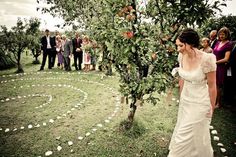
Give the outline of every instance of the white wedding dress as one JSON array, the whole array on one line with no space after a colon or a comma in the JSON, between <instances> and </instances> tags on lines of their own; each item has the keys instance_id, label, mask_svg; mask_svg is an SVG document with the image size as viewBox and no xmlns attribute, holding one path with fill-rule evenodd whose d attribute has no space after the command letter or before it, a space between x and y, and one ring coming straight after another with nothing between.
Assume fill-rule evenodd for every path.
<instances>
[{"instance_id":1,"label":"white wedding dress","mask_svg":"<svg viewBox=\"0 0 236 157\"><path fill-rule=\"evenodd\" d=\"M211 145L210 132L209 127L211 119L206 116L211 108L210 99L209 95L207 82L206 77L206 73L213 71L216 71L216 60L214 54L208 54L203 52L202 56L200 66L196 69L192 71L185 71L182 67L182 54L179 54L178 58L180 67L178 68L178 72L180 76L184 81L184 85L181 93L178 114L177 123L174 130L169 147L169 153L168 157L213 157L213 150Z\"/></svg>"}]
</instances>

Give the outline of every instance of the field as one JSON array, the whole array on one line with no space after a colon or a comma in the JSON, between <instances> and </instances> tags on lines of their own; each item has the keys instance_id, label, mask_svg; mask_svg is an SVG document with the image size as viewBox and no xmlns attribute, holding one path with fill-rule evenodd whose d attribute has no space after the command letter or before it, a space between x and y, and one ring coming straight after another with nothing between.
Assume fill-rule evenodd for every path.
<instances>
[{"instance_id":1,"label":"field","mask_svg":"<svg viewBox=\"0 0 236 157\"><path fill-rule=\"evenodd\" d=\"M166 157L168 153L168 145L176 121L178 106L178 94L176 89L169 89L168 92L158 95L160 99L157 105L150 104L146 103L137 109L134 125L129 131L120 130L120 124L127 118L129 107L127 104L120 104L119 81L117 73L110 77L106 76L101 72L95 71L86 73L74 71L70 72L65 72L59 69L45 70L38 73L39 65L32 65L30 56L24 56L23 60L25 74L14 74L15 69L0 71L0 156L4 157L13 156L19 157L44 156L48 155L60 157L68 156L75 157L150 157L154 156L161 157ZM236 146L233 144L236 139L236 114L227 109L216 109L212 123L212 125L218 134L212 135L212 143L217 157L225 156L232 157L236 157ZM213 136L219 137L219 141L215 141ZM227 151L223 153L219 148L223 148ZM216 146L221 142L224 146Z\"/></svg>"}]
</instances>

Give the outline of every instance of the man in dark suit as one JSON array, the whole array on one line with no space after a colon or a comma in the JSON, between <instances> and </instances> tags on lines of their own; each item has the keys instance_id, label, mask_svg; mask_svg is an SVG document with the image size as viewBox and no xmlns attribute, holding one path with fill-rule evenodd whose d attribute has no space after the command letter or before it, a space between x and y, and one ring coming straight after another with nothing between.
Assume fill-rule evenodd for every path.
<instances>
[{"instance_id":1,"label":"man in dark suit","mask_svg":"<svg viewBox=\"0 0 236 157\"><path fill-rule=\"evenodd\" d=\"M77 31L75 34L75 38L72 40L73 46L74 63L74 65L76 70L80 70L82 69L81 64L82 66L83 53L81 48L82 40L79 36L79 34ZM78 60L78 64L77 66L77 62Z\"/></svg>"},{"instance_id":2,"label":"man in dark suit","mask_svg":"<svg viewBox=\"0 0 236 157\"><path fill-rule=\"evenodd\" d=\"M59 33L58 31L55 31L55 36L51 37L52 41L53 39L53 44L55 44L55 46L52 47L52 48L51 55L52 53L51 58L51 67L54 67L57 53L56 49L56 36L60 34Z\"/></svg>"},{"instance_id":3,"label":"man in dark suit","mask_svg":"<svg viewBox=\"0 0 236 157\"><path fill-rule=\"evenodd\" d=\"M71 71L70 61L72 56L72 44L71 40L67 39L68 38L64 35L62 35L62 39L64 42L64 44L62 48L64 61L64 67L66 71Z\"/></svg>"},{"instance_id":4,"label":"man in dark suit","mask_svg":"<svg viewBox=\"0 0 236 157\"><path fill-rule=\"evenodd\" d=\"M213 50L218 40L217 39L217 30L212 30L210 33L209 38L210 36L210 46Z\"/></svg>"},{"instance_id":5,"label":"man in dark suit","mask_svg":"<svg viewBox=\"0 0 236 157\"><path fill-rule=\"evenodd\" d=\"M55 47L56 43L55 42L55 38L54 40L51 36L50 38L50 33L48 29L46 29L45 32L45 37L44 35L41 39L41 49L43 52L43 57L41 66L40 70L44 70L44 68L46 61L48 55L48 68L51 69L52 67L52 52Z\"/></svg>"},{"instance_id":6,"label":"man in dark suit","mask_svg":"<svg viewBox=\"0 0 236 157\"><path fill-rule=\"evenodd\" d=\"M224 90L224 99L226 106L230 107L234 107L236 110L236 105L234 105L236 100L236 44L235 44L236 42L232 42L232 45L234 45L234 47L231 52L229 60L230 61L226 64L228 65L227 76L225 81Z\"/></svg>"}]
</instances>

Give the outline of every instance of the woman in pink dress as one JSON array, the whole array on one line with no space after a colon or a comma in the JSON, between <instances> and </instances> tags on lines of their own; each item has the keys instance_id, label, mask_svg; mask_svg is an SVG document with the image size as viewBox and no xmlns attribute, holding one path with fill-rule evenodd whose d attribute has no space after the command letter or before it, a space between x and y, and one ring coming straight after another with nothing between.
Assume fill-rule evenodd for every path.
<instances>
[{"instance_id":1,"label":"woman in pink dress","mask_svg":"<svg viewBox=\"0 0 236 157\"><path fill-rule=\"evenodd\" d=\"M225 80L227 69L227 63L229 59L231 50L232 50L232 44L230 41L230 32L228 28L224 27L220 29L218 33L218 41L215 46L213 52L215 54L216 58L217 69L216 74L217 92L216 108L217 107L221 107L221 100L222 90Z\"/></svg>"}]
</instances>

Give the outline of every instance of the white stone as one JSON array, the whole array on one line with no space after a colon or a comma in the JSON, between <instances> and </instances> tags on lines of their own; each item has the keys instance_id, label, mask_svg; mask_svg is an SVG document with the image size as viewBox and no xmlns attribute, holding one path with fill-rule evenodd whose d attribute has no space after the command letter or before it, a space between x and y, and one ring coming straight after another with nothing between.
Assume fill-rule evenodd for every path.
<instances>
[{"instance_id":1,"label":"white stone","mask_svg":"<svg viewBox=\"0 0 236 157\"><path fill-rule=\"evenodd\" d=\"M69 151L72 153L75 151L72 149Z\"/></svg>"},{"instance_id":2,"label":"white stone","mask_svg":"<svg viewBox=\"0 0 236 157\"><path fill-rule=\"evenodd\" d=\"M54 120L52 119L49 120L50 123L54 123Z\"/></svg>"},{"instance_id":3,"label":"white stone","mask_svg":"<svg viewBox=\"0 0 236 157\"><path fill-rule=\"evenodd\" d=\"M9 132L10 130L11 129L7 128L6 127L5 132Z\"/></svg>"},{"instance_id":4,"label":"white stone","mask_svg":"<svg viewBox=\"0 0 236 157\"><path fill-rule=\"evenodd\" d=\"M81 140L84 138L80 136L79 135L78 139Z\"/></svg>"},{"instance_id":5,"label":"white stone","mask_svg":"<svg viewBox=\"0 0 236 157\"><path fill-rule=\"evenodd\" d=\"M43 125L44 126L48 125L44 122Z\"/></svg>"},{"instance_id":6,"label":"white stone","mask_svg":"<svg viewBox=\"0 0 236 157\"><path fill-rule=\"evenodd\" d=\"M172 101L176 101L176 99L174 98L172 98Z\"/></svg>"},{"instance_id":7,"label":"white stone","mask_svg":"<svg viewBox=\"0 0 236 157\"><path fill-rule=\"evenodd\" d=\"M60 136L56 137L56 139L58 140L62 137Z\"/></svg>"},{"instance_id":8,"label":"white stone","mask_svg":"<svg viewBox=\"0 0 236 157\"><path fill-rule=\"evenodd\" d=\"M111 122L109 120L105 120L106 124L107 123Z\"/></svg>"},{"instance_id":9,"label":"white stone","mask_svg":"<svg viewBox=\"0 0 236 157\"><path fill-rule=\"evenodd\" d=\"M49 156L53 154L53 152L51 151L47 151L45 154L45 156Z\"/></svg>"},{"instance_id":10,"label":"white stone","mask_svg":"<svg viewBox=\"0 0 236 157\"><path fill-rule=\"evenodd\" d=\"M88 131L85 135L86 136L88 136L92 133L89 132Z\"/></svg>"},{"instance_id":11,"label":"white stone","mask_svg":"<svg viewBox=\"0 0 236 157\"><path fill-rule=\"evenodd\" d=\"M29 126L28 124L28 129L30 129L34 127L30 124Z\"/></svg>"},{"instance_id":12,"label":"white stone","mask_svg":"<svg viewBox=\"0 0 236 157\"><path fill-rule=\"evenodd\" d=\"M59 116L57 116L57 119L61 119L61 117Z\"/></svg>"},{"instance_id":13,"label":"white stone","mask_svg":"<svg viewBox=\"0 0 236 157\"><path fill-rule=\"evenodd\" d=\"M98 130L95 128L93 128L92 131L94 131L94 132Z\"/></svg>"},{"instance_id":14,"label":"white stone","mask_svg":"<svg viewBox=\"0 0 236 157\"><path fill-rule=\"evenodd\" d=\"M218 136L214 136L213 138L215 141L219 141L219 137Z\"/></svg>"},{"instance_id":15,"label":"white stone","mask_svg":"<svg viewBox=\"0 0 236 157\"><path fill-rule=\"evenodd\" d=\"M67 114L71 113L71 111L67 111Z\"/></svg>"},{"instance_id":16,"label":"white stone","mask_svg":"<svg viewBox=\"0 0 236 157\"><path fill-rule=\"evenodd\" d=\"M20 129L23 130L24 128L24 126L21 126Z\"/></svg>"},{"instance_id":17,"label":"white stone","mask_svg":"<svg viewBox=\"0 0 236 157\"><path fill-rule=\"evenodd\" d=\"M70 146L74 144L73 143L72 141L68 141L68 145Z\"/></svg>"},{"instance_id":18,"label":"white stone","mask_svg":"<svg viewBox=\"0 0 236 157\"><path fill-rule=\"evenodd\" d=\"M226 149L224 148L220 148L221 152L224 153L226 152Z\"/></svg>"},{"instance_id":19,"label":"white stone","mask_svg":"<svg viewBox=\"0 0 236 157\"><path fill-rule=\"evenodd\" d=\"M98 127L102 127L104 125L100 124L97 124Z\"/></svg>"},{"instance_id":20,"label":"white stone","mask_svg":"<svg viewBox=\"0 0 236 157\"><path fill-rule=\"evenodd\" d=\"M39 125L38 123L35 127L37 128L41 126Z\"/></svg>"},{"instance_id":21,"label":"white stone","mask_svg":"<svg viewBox=\"0 0 236 157\"><path fill-rule=\"evenodd\" d=\"M218 143L217 146L223 147L224 145L222 143Z\"/></svg>"},{"instance_id":22,"label":"white stone","mask_svg":"<svg viewBox=\"0 0 236 157\"><path fill-rule=\"evenodd\" d=\"M17 128L14 128L13 131L17 131Z\"/></svg>"},{"instance_id":23,"label":"white stone","mask_svg":"<svg viewBox=\"0 0 236 157\"><path fill-rule=\"evenodd\" d=\"M61 145L60 147L59 145L57 148L58 151L61 151L62 149Z\"/></svg>"},{"instance_id":24,"label":"white stone","mask_svg":"<svg viewBox=\"0 0 236 157\"><path fill-rule=\"evenodd\" d=\"M11 99L7 98L6 97L6 101L9 101Z\"/></svg>"},{"instance_id":25,"label":"white stone","mask_svg":"<svg viewBox=\"0 0 236 157\"><path fill-rule=\"evenodd\" d=\"M1 131L4 129L0 128L0 132Z\"/></svg>"},{"instance_id":26,"label":"white stone","mask_svg":"<svg viewBox=\"0 0 236 157\"><path fill-rule=\"evenodd\" d=\"M211 132L214 136L215 134L216 136L217 132L216 130L212 130Z\"/></svg>"},{"instance_id":27,"label":"white stone","mask_svg":"<svg viewBox=\"0 0 236 157\"><path fill-rule=\"evenodd\" d=\"M215 128L214 127L210 125L210 127L209 127L211 130Z\"/></svg>"}]
</instances>

